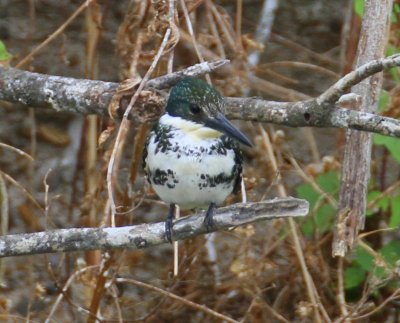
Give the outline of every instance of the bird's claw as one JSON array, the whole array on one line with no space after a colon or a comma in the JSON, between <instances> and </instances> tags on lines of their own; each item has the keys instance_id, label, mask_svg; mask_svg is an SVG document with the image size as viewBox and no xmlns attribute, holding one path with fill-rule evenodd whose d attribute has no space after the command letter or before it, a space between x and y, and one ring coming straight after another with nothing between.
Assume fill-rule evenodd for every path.
<instances>
[{"instance_id":1,"label":"bird's claw","mask_svg":"<svg viewBox=\"0 0 400 323\"><path fill-rule=\"evenodd\" d=\"M165 222L165 232L166 238L170 244L171 242L172 244L172 231L173 223L172 219L167 219Z\"/></svg>"},{"instance_id":2,"label":"bird's claw","mask_svg":"<svg viewBox=\"0 0 400 323\"><path fill-rule=\"evenodd\" d=\"M175 208L175 204L170 204L170 205L166 221L165 222L165 232L166 238L169 243L172 243L172 235L173 223Z\"/></svg>"},{"instance_id":3,"label":"bird's claw","mask_svg":"<svg viewBox=\"0 0 400 323\"><path fill-rule=\"evenodd\" d=\"M214 204L216 203L211 203L208 208L203 222L207 232L210 232L214 227L214 222L213 217L216 205Z\"/></svg>"}]
</instances>

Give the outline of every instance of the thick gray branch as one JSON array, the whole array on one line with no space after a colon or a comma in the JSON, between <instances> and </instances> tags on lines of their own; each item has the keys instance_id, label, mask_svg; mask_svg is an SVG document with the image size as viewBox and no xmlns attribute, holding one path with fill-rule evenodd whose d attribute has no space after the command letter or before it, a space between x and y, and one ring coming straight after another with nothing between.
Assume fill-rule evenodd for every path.
<instances>
[{"instance_id":1,"label":"thick gray branch","mask_svg":"<svg viewBox=\"0 0 400 323\"><path fill-rule=\"evenodd\" d=\"M165 235L165 222L110 228L76 228L26 234L0 236L0 257L71 251L78 251L100 249L129 248L134 249L145 248L162 244L167 242ZM214 218L215 227L210 232L226 230L232 227L271 219L289 217L299 217L307 215L309 210L309 205L307 201L294 198L285 198L253 203L241 203L217 209ZM176 220L173 227L173 241L182 240L192 238L198 235L207 233L203 224L204 218L204 212Z\"/></svg>"},{"instance_id":2,"label":"thick gray branch","mask_svg":"<svg viewBox=\"0 0 400 323\"><path fill-rule=\"evenodd\" d=\"M343 77L318 97L310 100L294 102L280 102L270 101L254 98L227 98L227 114L228 118L266 122L295 127L329 127L346 128L378 133L389 136L400 137L400 120L378 116L372 113L355 111L342 108L335 105L335 101L347 92L354 85L372 75L390 67L400 66L400 55L394 55L386 58L369 62ZM118 87L118 83L76 79L32 73L11 68L0 68L0 100L20 103L33 107L46 107L61 111L73 112L85 114L91 113L102 114L107 114L109 104ZM170 87L183 77L188 75L195 76L210 72L226 64L226 60L207 62L190 67L182 71L150 80L147 85L147 90L154 94L151 101L149 95L144 95L138 102L134 109L134 114L141 115L142 120L153 120L159 117L165 103L165 96L159 94L158 90ZM148 108L145 104L157 106L156 110Z\"/></svg>"},{"instance_id":3,"label":"thick gray branch","mask_svg":"<svg viewBox=\"0 0 400 323\"><path fill-rule=\"evenodd\" d=\"M79 79L57 76L53 76L25 71L12 68L5 68L0 66L0 100L16 103L20 103L30 107L49 108L59 111L86 114L107 114L111 99L118 89L119 83L107 82L93 80ZM175 84L181 79L188 76L197 76L214 71L230 61L224 59L215 61L200 63L180 71L156 78L147 82L147 87L158 90L169 88Z\"/></svg>"},{"instance_id":4,"label":"thick gray branch","mask_svg":"<svg viewBox=\"0 0 400 323\"><path fill-rule=\"evenodd\" d=\"M400 121L396 119L381 116L370 113L357 111L343 108L333 105L319 105L316 99L312 99L307 101L291 102L280 102L270 101L254 98L227 98L229 109L227 114L230 119L236 119L262 122L266 122L294 127L315 127L324 128L328 127L353 129L395 137L400 137Z\"/></svg>"}]
</instances>

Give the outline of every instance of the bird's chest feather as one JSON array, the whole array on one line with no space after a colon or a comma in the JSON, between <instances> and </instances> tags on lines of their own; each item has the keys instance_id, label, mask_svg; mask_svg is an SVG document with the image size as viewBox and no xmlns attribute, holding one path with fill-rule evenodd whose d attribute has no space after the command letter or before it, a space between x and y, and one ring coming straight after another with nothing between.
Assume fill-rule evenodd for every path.
<instances>
[{"instance_id":1,"label":"bird's chest feather","mask_svg":"<svg viewBox=\"0 0 400 323\"><path fill-rule=\"evenodd\" d=\"M236 143L206 131L200 134L201 138L195 132L189 133L184 130L164 125L159 125L150 134L147 145L147 154L144 159L146 173L150 182L157 193L165 202L178 204L185 208L189 208L207 205L212 202L220 205L233 190L241 176L241 159Z\"/></svg>"}]
</instances>

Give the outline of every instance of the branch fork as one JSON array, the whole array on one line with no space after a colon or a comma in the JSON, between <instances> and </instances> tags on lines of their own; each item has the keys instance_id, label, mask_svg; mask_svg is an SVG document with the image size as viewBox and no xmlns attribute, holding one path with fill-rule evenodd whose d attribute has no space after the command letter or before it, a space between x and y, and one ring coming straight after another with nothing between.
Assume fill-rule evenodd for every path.
<instances>
[{"instance_id":1,"label":"branch fork","mask_svg":"<svg viewBox=\"0 0 400 323\"><path fill-rule=\"evenodd\" d=\"M379 72L392 67L400 66L400 53L385 58L371 61L361 66L340 79L317 98L294 102L279 102L253 98L226 98L227 105L226 112L227 118L271 123L294 127L325 127L344 128L376 133L388 136L400 137L400 121L392 118L380 116L370 113L347 109L348 103L343 107L343 100L348 101L347 95L352 86ZM112 98L118 89L119 83L77 79L33 73L12 68L0 67L0 100L17 103L36 108L49 108L61 111L85 114L95 114L106 115ZM148 122L156 120L162 112L165 104L165 95L161 91L170 87L184 77L189 76L199 76L216 70L227 64L229 60L217 60L197 64L181 71L165 75L148 81L145 90L152 94L139 97L135 104L133 118L140 122ZM145 101L151 97L150 109Z\"/></svg>"}]
</instances>

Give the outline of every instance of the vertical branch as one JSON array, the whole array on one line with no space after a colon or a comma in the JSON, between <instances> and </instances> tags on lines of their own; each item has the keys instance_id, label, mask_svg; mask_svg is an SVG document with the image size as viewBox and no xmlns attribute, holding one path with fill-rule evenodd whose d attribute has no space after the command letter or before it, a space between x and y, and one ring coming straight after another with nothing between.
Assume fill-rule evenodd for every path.
<instances>
[{"instance_id":1,"label":"vertical branch","mask_svg":"<svg viewBox=\"0 0 400 323\"><path fill-rule=\"evenodd\" d=\"M346 134L346 143L342 165L341 183L339 205L336 218L334 237L332 250L333 256L344 256L348 247L353 247L359 230L364 228L366 204L366 197L370 172L371 146L371 133L349 130ZM393 0L371 0L365 2L365 12L363 18L360 39L358 44L356 68L372 60L382 58L386 46ZM366 79L353 87L352 91L364 99L359 111L371 113L376 112L382 81L382 72Z\"/></svg>"},{"instance_id":2,"label":"vertical branch","mask_svg":"<svg viewBox=\"0 0 400 323\"><path fill-rule=\"evenodd\" d=\"M129 183L130 187L128 197L128 205L132 207L131 203L133 203L134 198L132 193L138 170L141 164L142 151L146 140L147 132L149 128L149 124L140 124L137 128L136 134L134 140L131 164L130 168L130 172ZM129 61L129 72L128 77L133 79L139 76L138 65L142 53L146 22L145 16L146 17L145 13L148 5L145 1L140 3L140 7L138 17L142 17L139 23L139 28L136 33L136 37L135 44L132 49L131 58ZM172 59L169 59L168 64L172 64ZM127 31L125 34L129 34ZM172 50L170 54L173 54ZM169 55L173 57L173 55Z\"/></svg>"},{"instance_id":3,"label":"vertical branch","mask_svg":"<svg viewBox=\"0 0 400 323\"><path fill-rule=\"evenodd\" d=\"M329 322L330 320L322 304L319 300L319 296L311 275L308 269L302 248L300 238L297 230L295 221L292 219L288 219L289 227L294 246L294 248L301 270L306 287L307 292L310 303L313 305L314 315L314 322L323 322L319 310L320 310L324 317L325 321ZM272 147L272 143L269 136L265 130L261 125L257 125L260 132L271 163L272 169L277 175L278 189L278 193L280 197L286 197L287 195L286 189L283 184L277 161Z\"/></svg>"},{"instance_id":4,"label":"vertical branch","mask_svg":"<svg viewBox=\"0 0 400 323\"><path fill-rule=\"evenodd\" d=\"M174 277L177 277L179 273L179 242L174 240L173 245L173 271ZM175 25L174 17L175 19L175 9L174 0L169 0L169 13L168 18L170 27L173 28ZM168 60L167 71L168 75L173 72L174 50L173 48L169 54ZM175 206L175 218L179 220L180 214L180 210L179 206ZM184 1L182 5L186 20L189 19L187 10ZM193 28L191 27L190 20L187 22L189 30ZM200 55L199 57L201 60L202 58ZM192 38L194 36L191 34ZM194 42L195 45L195 39ZM202 62L205 60L201 61Z\"/></svg>"},{"instance_id":5,"label":"vertical branch","mask_svg":"<svg viewBox=\"0 0 400 323\"><path fill-rule=\"evenodd\" d=\"M96 195L97 187L97 175L96 171L97 157L98 116L94 115L90 115L86 117L85 124L83 131L86 132L84 138L85 142L84 161L84 181L85 199L87 204L86 213L86 221L87 226L92 227L98 226ZM85 69L85 77L92 79L98 79L98 57L97 50L101 35L102 11L100 5L94 0L88 6L86 12L86 29L87 33L86 46ZM99 287L103 279L102 271L95 277L96 281L95 289L91 286L85 286L84 291L87 303L94 316L97 313L96 302L103 297L103 289ZM85 255L88 266L100 265L102 261L102 253L98 250L88 251ZM92 320L93 316L89 316L88 321Z\"/></svg>"},{"instance_id":6,"label":"vertical branch","mask_svg":"<svg viewBox=\"0 0 400 323\"><path fill-rule=\"evenodd\" d=\"M225 59L226 55L222 41L215 22L215 18L213 16L211 12L210 6L206 2L206 15L207 23L209 27L210 31L214 38L216 42L216 47L217 53L219 57Z\"/></svg>"},{"instance_id":7,"label":"vertical branch","mask_svg":"<svg viewBox=\"0 0 400 323\"><path fill-rule=\"evenodd\" d=\"M128 118L134 105L150 76L154 70L158 62L166 47L171 34L171 28L167 28L160 46L148 70L139 85L136 91L126 109L118 131L117 135L108 166L107 173L107 183L108 199L110 200L111 216L111 226L115 226L116 205L114 195L114 180L117 176L117 172L123 147L130 124L130 120Z\"/></svg>"},{"instance_id":8,"label":"vertical branch","mask_svg":"<svg viewBox=\"0 0 400 323\"><path fill-rule=\"evenodd\" d=\"M94 323L98 321L96 319L100 304L103 295L106 287L105 286L108 276L107 276L111 266L113 264L114 260L113 256L108 254L109 253L104 253L102 260L100 264L100 269L97 278L96 284L94 290L93 297L90 304L89 309L91 315L88 316L87 323Z\"/></svg>"},{"instance_id":9,"label":"vertical branch","mask_svg":"<svg viewBox=\"0 0 400 323\"><path fill-rule=\"evenodd\" d=\"M96 171L97 155L98 115L90 115L86 117L84 130L86 133L85 137L84 166L85 197L87 204L85 224L90 227L94 227L98 225L96 217L97 211L95 200L95 196L97 188L97 175ZM99 5L95 0L87 7L86 14L86 29L87 33L86 46L85 74L85 78L98 79L98 63L97 46L100 40L102 13ZM99 264L101 255L99 251L91 251L86 254L87 264L94 265Z\"/></svg>"},{"instance_id":10,"label":"vertical branch","mask_svg":"<svg viewBox=\"0 0 400 323\"><path fill-rule=\"evenodd\" d=\"M273 24L275 16L275 12L278 7L278 0L265 0L263 6L261 16L257 28L255 38L258 41L263 44L268 40L271 34ZM257 50L249 55L248 60L251 66L254 66L258 65L260 54Z\"/></svg>"},{"instance_id":11,"label":"vertical branch","mask_svg":"<svg viewBox=\"0 0 400 323\"><path fill-rule=\"evenodd\" d=\"M0 172L0 235L5 235L8 233L9 221L9 201L8 196L7 189L3 175ZM3 282L6 266L5 268L6 259L1 259L0 262L0 286L3 286L4 282Z\"/></svg>"},{"instance_id":12,"label":"vertical branch","mask_svg":"<svg viewBox=\"0 0 400 323\"><path fill-rule=\"evenodd\" d=\"M189 34L191 38L196 54L200 62L202 63L204 62L204 58L200 51L198 47L197 41L195 36L192 23L190 19L189 12L187 8L184 0L181 0L180 3L183 11ZM211 83L211 79L208 73L205 75L206 80L210 85Z\"/></svg>"},{"instance_id":13,"label":"vertical branch","mask_svg":"<svg viewBox=\"0 0 400 323\"><path fill-rule=\"evenodd\" d=\"M343 258L339 258L338 260L337 279L337 293L336 297L339 304L342 317L347 317L349 313L348 312L346 305L345 291L344 286L344 279L343 262Z\"/></svg>"},{"instance_id":14,"label":"vertical branch","mask_svg":"<svg viewBox=\"0 0 400 323\"><path fill-rule=\"evenodd\" d=\"M236 19L235 23L237 40L241 45L242 27L242 23L243 5L243 0L237 0L236 3Z\"/></svg>"}]
</instances>

